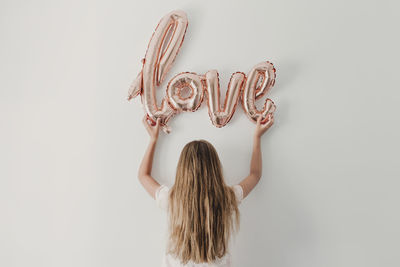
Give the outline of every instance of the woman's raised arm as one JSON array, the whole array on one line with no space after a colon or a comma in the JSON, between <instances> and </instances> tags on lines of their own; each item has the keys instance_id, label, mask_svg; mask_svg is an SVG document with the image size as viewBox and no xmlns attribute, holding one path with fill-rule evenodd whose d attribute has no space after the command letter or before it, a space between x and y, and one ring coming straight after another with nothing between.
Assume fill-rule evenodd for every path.
<instances>
[{"instance_id":1,"label":"woman's raised arm","mask_svg":"<svg viewBox=\"0 0 400 267\"><path fill-rule=\"evenodd\" d=\"M253 149L252 156L250 164L250 170L249 175L245 178L239 183L242 187L243 191L243 198L245 198L252 190L256 185L259 181L261 177L262 171L262 164L261 141L261 137L272 125L274 121L272 114L269 114L269 120L265 124L261 124L261 116L258 118L253 140Z\"/></svg>"},{"instance_id":2,"label":"woman's raised arm","mask_svg":"<svg viewBox=\"0 0 400 267\"><path fill-rule=\"evenodd\" d=\"M150 126L147 121L146 115L143 120L143 123L150 136L150 141L146 150L139 168L138 175L139 180L148 193L155 199L155 194L156 190L160 187L160 184L153 178L151 174L154 155L159 134L160 122L158 118L155 126Z\"/></svg>"}]
</instances>

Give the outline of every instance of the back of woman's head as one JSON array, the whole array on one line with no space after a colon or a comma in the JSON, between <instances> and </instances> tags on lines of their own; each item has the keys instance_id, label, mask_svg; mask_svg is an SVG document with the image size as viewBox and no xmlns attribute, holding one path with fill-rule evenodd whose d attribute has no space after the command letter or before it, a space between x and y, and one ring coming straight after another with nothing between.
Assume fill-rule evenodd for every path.
<instances>
[{"instance_id":1,"label":"back of woman's head","mask_svg":"<svg viewBox=\"0 0 400 267\"><path fill-rule=\"evenodd\" d=\"M171 189L169 203L169 219L170 235L168 251L179 259L185 264L190 260L196 263L207 262L211 262L225 255L231 235L239 226L239 216L238 205L233 191L230 187L226 185L223 177L221 165L218 155L214 147L208 142L204 140L200 140L187 143L181 153L177 168L175 182Z\"/></svg>"}]
</instances>

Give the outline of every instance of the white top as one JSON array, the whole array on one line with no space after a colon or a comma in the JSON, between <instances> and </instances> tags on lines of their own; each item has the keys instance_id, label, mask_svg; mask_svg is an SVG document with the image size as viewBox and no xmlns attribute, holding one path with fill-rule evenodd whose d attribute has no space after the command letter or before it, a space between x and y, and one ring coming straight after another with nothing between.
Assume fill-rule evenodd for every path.
<instances>
[{"instance_id":1,"label":"white top","mask_svg":"<svg viewBox=\"0 0 400 267\"><path fill-rule=\"evenodd\" d=\"M179 260L174 258L171 254L164 254L162 261L162 267L231 267L231 255L228 248L227 253L223 257L211 264L197 264L190 261L190 262L185 265L182 265ZM169 210L168 209L168 202L169 188L165 185L161 185L157 190L155 194L156 204L157 202L158 207L165 211ZM243 199L243 188L238 184L231 187L235 193L236 197L239 205Z\"/></svg>"}]
</instances>

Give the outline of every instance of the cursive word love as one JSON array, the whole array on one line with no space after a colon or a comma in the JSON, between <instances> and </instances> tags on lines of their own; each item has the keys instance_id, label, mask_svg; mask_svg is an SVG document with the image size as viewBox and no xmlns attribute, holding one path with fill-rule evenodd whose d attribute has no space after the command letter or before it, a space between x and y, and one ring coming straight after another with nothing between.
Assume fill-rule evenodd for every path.
<instances>
[{"instance_id":1,"label":"cursive word love","mask_svg":"<svg viewBox=\"0 0 400 267\"><path fill-rule=\"evenodd\" d=\"M223 107L220 100L220 84L218 70L211 70L202 75L191 72L182 72L173 77L168 83L165 96L159 106L156 99L156 90L162 82L178 54L184 39L188 24L187 15L182 11L172 11L161 19L152 36L148 46L141 70L129 89L128 100L140 95L143 106L148 119L153 125L159 117L164 131L168 133L170 129L167 125L169 119L180 112L196 111L206 97L208 108L208 114L213 124L217 127L223 127L229 122L233 115L240 98L243 108L249 119L255 122L260 115L264 124L268 119L268 115L276 110L272 100L267 98L262 109L258 110L254 102L269 92L275 83L276 71L272 63L265 61L254 66L249 72L247 76L241 72L232 73L228 86Z\"/></svg>"}]
</instances>

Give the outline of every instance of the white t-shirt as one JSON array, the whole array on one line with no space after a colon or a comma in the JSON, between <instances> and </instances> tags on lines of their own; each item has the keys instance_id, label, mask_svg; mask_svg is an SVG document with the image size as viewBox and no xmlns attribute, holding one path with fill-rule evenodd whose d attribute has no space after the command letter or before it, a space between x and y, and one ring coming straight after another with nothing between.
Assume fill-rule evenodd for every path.
<instances>
[{"instance_id":1,"label":"white t-shirt","mask_svg":"<svg viewBox=\"0 0 400 267\"><path fill-rule=\"evenodd\" d=\"M229 246L227 252L222 258L221 258L211 264L210 263L206 264L202 263L203 264L197 264L190 261L190 262L185 265L182 265L179 260L174 258L171 254L164 254L162 261L162 267L231 267L231 255L229 251ZM156 203L162 210L167 211L168 209L168 205L169 187L162 184L157 190L155 194ZM235 193L236 197L239 205L243 199L243 188L238 184L231 187Z\"/></svg>"}]
</instances>

